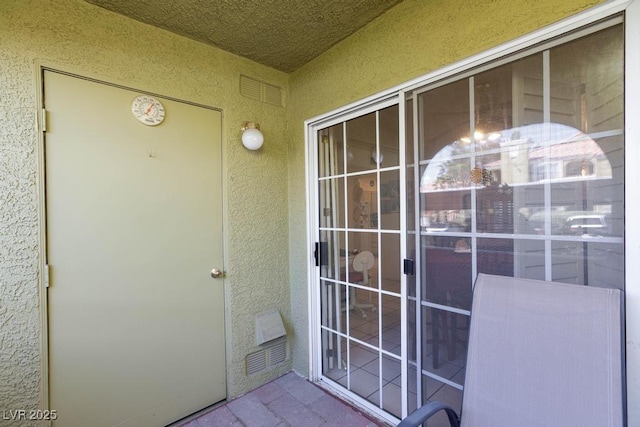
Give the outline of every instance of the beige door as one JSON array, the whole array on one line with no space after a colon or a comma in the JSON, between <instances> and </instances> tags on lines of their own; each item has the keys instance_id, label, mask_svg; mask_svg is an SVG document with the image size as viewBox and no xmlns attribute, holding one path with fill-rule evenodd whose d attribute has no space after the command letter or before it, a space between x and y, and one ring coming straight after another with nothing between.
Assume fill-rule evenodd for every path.
<instances>
[{"instance_id":1,"label":"beige door","mask_svg":"<svg viewBox=\"0 0 640 427\"><path fill-rule=\"evenodd\" d=\"M57 426L162 426L226 398L223 280L210 277L211 268L222 269L221 112L161 98L167 114L163 123L154 127L138 123L131 114L131 102L139 93L52 72L45 72L45 106L48 112L46 139L46 195L48 263L51 269L48 298L50 393L50 408L57 410Z\"/></svg>"}]
</instances>

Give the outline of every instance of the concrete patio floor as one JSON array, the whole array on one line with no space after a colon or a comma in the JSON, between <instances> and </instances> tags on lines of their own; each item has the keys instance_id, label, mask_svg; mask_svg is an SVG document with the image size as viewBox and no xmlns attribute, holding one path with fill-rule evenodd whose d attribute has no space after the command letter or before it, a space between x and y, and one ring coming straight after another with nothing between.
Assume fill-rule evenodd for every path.
<instances>
[{"instance_id":1,"label":"concrete patio floor","mask_svg":"<svg viewBox=\"0 0 640 427\"><path fill-rule=\"evenodd\" d=\"M224 426L243 427L273 426L312 427L318 426L331 427L367 427L386 426L387 424L373 418L298 375L294 372L290 372L240 397L196 414L170 426L173 427L215 427Z\"/></svg>"}]
</instances>

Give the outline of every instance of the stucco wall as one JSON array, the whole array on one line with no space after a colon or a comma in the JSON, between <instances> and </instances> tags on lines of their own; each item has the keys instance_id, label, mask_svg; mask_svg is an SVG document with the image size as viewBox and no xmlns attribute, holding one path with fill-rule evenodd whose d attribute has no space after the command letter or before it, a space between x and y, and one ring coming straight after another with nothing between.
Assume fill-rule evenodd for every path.
<instances>
[{"instance_id":1,"label":"stucco wall","mask_svg":"<svg viewBox=\"0 0 640 427\"><path fill-rule=\"evenodd\" d=\"M289 133L289 177L291 256L292 316L294 324L305 324L307 317L306 307L301 307L295 302L307 300L307 273L298 266L307 264L306 253L297 248L306 248L305 199L299 196L305 192L304 121L418 77L439 68L518 37L581 11L601 2L597 0L542 0L538 1L518 0L495 0L477 1L455 0L404 0L375 21L292 74L290 82L290 103L288 112L291 129ZM300 339L296 344L294 366L300 373L308 370L308 343Z\"/></svg>"},{"instance_id":2,"label":"stucco wall","mask_svg":"<svg viewBox=\"0 0 640 427\"><path fill-rule=\"evenodd\" d=\"M216 107L223 109L226 216L225 220L226 286L230 349L228 378L230 397L237 396L290 369L290 363L268 373L249 378L245 374L244 355L256 350L253 324L256 315L271 309L280 309L287 328L291 330L289 294L287 170L288 165L284 108L271 106L242 97L239 92L240 72L287 89L288 75L227 53L120 16L78 0L3 0L0 4L0 409L36 409L41 402L40 314L38 280L39 251L38 140L36 129L36 60L65 70L134 88ZM258 152L245 151L239 140L241 123L247 120L259 121L266 138L264 148Z\"/></svg>"}]
</instances>

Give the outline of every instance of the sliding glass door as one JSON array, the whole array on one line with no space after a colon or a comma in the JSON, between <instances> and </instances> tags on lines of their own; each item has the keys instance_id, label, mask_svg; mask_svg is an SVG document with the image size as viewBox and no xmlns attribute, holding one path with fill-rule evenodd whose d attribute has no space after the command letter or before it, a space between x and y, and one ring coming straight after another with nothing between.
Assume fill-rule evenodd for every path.
<instances>
[{"instance_id":1,"label":"sliding glass door","mask_svg":"<svg viewBox=\"0 0 640 427\"><path fill-rule=\"evenodd\" d=\"M416 84L375 104L354 108L312 126L314 203L313 224L316 266L313 291L317 306L317 357L321 379L389 420L399 419L430 400L440 400L460 411L464 383L468 332L474 281L479 273L537 279L583 286L624 288L625 175L624 94L624 34L622 17L614 17L493 62L423 85ZM430 426L449 425L443 412L429 421Z\"/></svg>"},{"instance_id":2,"label":"sliding glass door","mask_svg":"<svg viewBox=\"0 0 640 427\"><path fill-rule=\"evenodd\" d=\"M322 368L323 375L351 392L364 402L401 418L401 324L400 253L401 243L399 113L398 105L391 102L354 117L340 121L317 131L318 205L318 228L316 256L320 277Z\"/></svg>"},{"instance_id":3,"label":"sliding glass door","mask_svg":"<svg viewBox=\"0 0 640 427\"><path fill-rule=\"evenodd\" d=\"M416 280L409 287L410 390L416 390L409 400L410 408L432 400L442 400L460 410L464 379L467 338L473 283L479 273L539 279L581 285L624 288L624 209L623 60L623 28L619 23L531 54L448 81L411 91L407 95L408 128L413 130L407 152L408 206L408 252L417 262ZM447 425L444 414L429 425Z\"/></svg>"}]
</instances>

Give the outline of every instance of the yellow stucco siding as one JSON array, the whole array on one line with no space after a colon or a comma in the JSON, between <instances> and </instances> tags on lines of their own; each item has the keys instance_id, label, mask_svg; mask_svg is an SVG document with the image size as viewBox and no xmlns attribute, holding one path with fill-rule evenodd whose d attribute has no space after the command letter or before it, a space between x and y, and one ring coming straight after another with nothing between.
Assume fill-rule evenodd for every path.
<instances>
[{"instance_id":1,"label":"yellow stucco siding","mask_svg":"<svg viewBox=\"0 0 640 427\"><path fill-rule=\"evenodd\" d=\"M0 326L0 407L7 409L35 409L41 403L40 388L41 365L40 350L41 331L38 282L39 266L38 134L35 128L37 105L36 62L91 77L141 90L221 108L223 112L225 199L225 221L226 281L228 309L229 371L228 381L230 397L237 396L290 369L290 362L274 370L250 377L246 376L244 356L257 349L253 327L256 315L272 309L279 309L289 327L288 226L287 173L286 119L284 109L242 97L239 91L239 78L241 73L287 89L288 75L225 52L115 14L79 0L8 0L0 3ZM240 140L242 121L259 121L267 139L261 152L250 152L242 147ZM211 286L222 286L212 280Z\"/></svg>"}]
</instances>

